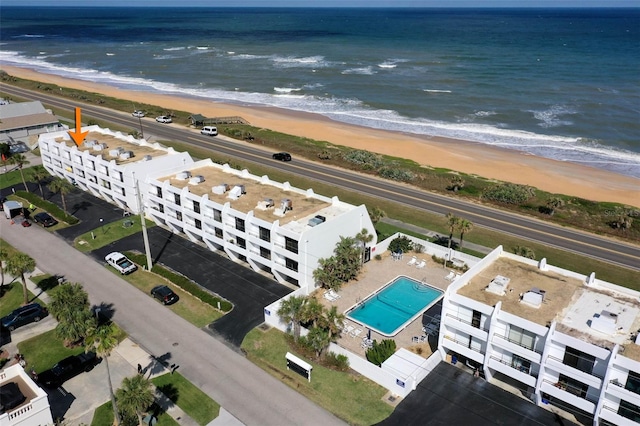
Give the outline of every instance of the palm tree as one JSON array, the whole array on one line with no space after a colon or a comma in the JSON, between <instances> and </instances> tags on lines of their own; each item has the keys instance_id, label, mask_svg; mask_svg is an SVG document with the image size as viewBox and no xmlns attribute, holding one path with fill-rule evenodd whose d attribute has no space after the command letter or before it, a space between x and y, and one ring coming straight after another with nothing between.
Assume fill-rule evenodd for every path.
<instances>
[{"instance_id":1,"label":"palm tree","mask_svg":"<svg viewBox=\"0 0 640 426\"><path fill-rule=\"evenodd\" d=\"M28 176L31 180L35 181L38 185L41 193L41 196L44 200L44 194L42 184L42 182L50 176L50 175L44 167L40 165L36 165L28 170Z\"/></svg>"},{"instance_id":2,"label":"palm tree","mask_svg":"<svg viewBox=\"0 0 640 426\"><path fill-rule=\"evenodd\" d=\"M7 258L6 263L6 271L15 276L20 276L23 288L23 304L26 305L29 301L26 280L24 274L27 272L32 272L36 266L35 260L26 254L22 253L17 253Z\"/></svg>"},{"instance_id":3,"label":"palm tree","mask_svg":"<svg viewBox=\"0 0 640 426\"><path fill-rule=\"evenodd\" d=\"M314 327L309 330L307 337L306 335L307 342L311 348L315 350L317 359L321 356L323 350L328 346L330 342L330 338L328 330L318 327Z\"/></svg>"},{"instance_id":4,"label":"palm tree","mask_svg":"<svg viewBox=\"0 0 640 426\"><path fill-rule=\"evenodd\" d=\"M460 251L462 251L463 241L464 234L470 232L473 228L473 224L472 222L465 219L461 219L458 224L458 228L460 232Z\"/></svg>"},{"instance_id":5,"label":"palm tree","mask_svg":"<svg viewBox=\"0 0 640 426\"><path fill-rule=\"evenodd\" d=\"M116 391L116 398L121 409L126 412L133 413L137 416L139 425L143 426L143 413L155 400L151 382L140 373L132 377L127 377L123 379L121 388Z\"/></svg>"},{"instance_id":6,"label":"palm tree","mask_svg":"<svg viewBox=\"0 0 640 426\"><path fill-rule=\"evenodd\" d=\"M301 322L306 324L311 323L313 327L317 327L320 322L322 321L324 312L324 306L317 299L313 298L309 298L303 306L300 316Z\"/></svg>"},{"instance_id":7,"label":"palm tree","mask_svg":"<svg viewBox=\"0 0 640 426\"><path fill-rule=\"evenodd\" d=\"M514 254L527 258L531 259L535 259L535 254L533 250L531 248L524 246L517 245L513 250Z\"/></svg>"},{"instance_id":8,"label":"palm tree","mask_svg":"<svg viewBox=\"0 0 640 426\"><path fill-rule=\"evenodd\" d=\"M56 327L56 335L65 341L65 345L67 346L80 341L86 336L87 329L93 326L94 317L89 308L89 300L87 292L83 289L81 284L77 283L64 283L51 292L51 302L48 307L53 316L57 319L59 323Z\"/></svg>"},{"instance_id":9,"label":"palm tree","mask_svg":"<svg viewBox=\"0 0 640 426\"><path fill-rule=\"evenodd\" d=\"M307 298L303 296L292 296L282 302L280 307L277 312L277 315L285 322L293 324L293 331L294 341L297 342L300 336L300 323L304 314L304 306L307 302Z\"/></svg>"},{"instance_id":10,"label":"palm tree","mask_svg":"<svg viewBox=\"0 0 640 426\"><path fill-rule=\"evenodd\" d=\"M94 326L87 330L87 335L85 339L85 351L95 350L98 356L104 359L107 372L107 376L110 396L114 414L114 425L119 426L121 421L117 406L112 384L109 367L108 358L112 350L118 345L118 341L116 337L117 330L113 323L98 324L96 321Z\"/></svg>"},{"instance_id":11,"label":"palm tree","mask_svg":"<svg viewBox=\"0 0 640 426\"><path fill-rule=\"evenodd\" d=\"M10 157L9 161L11 164L15 164L18 168L21 176L22 181L26 191L28 192L29 190L27 185L25 179L23 172L23 166L26 165L30 164L30 163L23 154L14 154Z\"/></svg>"},{"instance_id":12,"label":"palm tree","mask_svg":"<svg viewBox=\"0 0 640 426\"><path fill-rule=\"evenodd\" d=\"M329 337L332 342L335 337L340 335L344 324L345 316L337 311L337 306L333 305L329 310L325 311L324 322L323 326L329 333Z\"/></svg>"},{"instance_id":13,"label":"palm tree","mask_svg":"<svg viewBox=\"0 0 640 426\"><path fill-rule=\"evenodd\" d=\"M364 259L366 247L367 243L369 243L374 239L373 235L368 232L368 230L363 228L354 238L361 244L362 255L361 256L361 264L364 264Z\"/></svg>"},{"instance_id":14,"label":"palm tree","mask_svg":"<svg viewBox=\"0 0 640 426\"><path fill-rule=\"evenodd\" d=\"M66 179L58 177L55 177L49 186L50 189L54 192L58 192L60 193L63 206L63 210L67 213L66 202L64 197L74 189L73 185Z\"/></svg>"},{"instance_id":15,"label":"palm tree","mask_svg":"<svg viewBox=\"0 0 640 426\"><path fill-rule=\"evenodd\" d=\"M375 224L380 220L385 217L386 217L386 213L383 210L376 206L375 206L369 211L369 215L371 220L373 224Z\"/></svg>"},{"instance_id":16,"label":"palm tree","mask_svg":"<svg viewBox=\"0 0 640 426\"><path fill-rule=\"evenodd\" d=\"M9 254L7 250L3 248L0 247L0 273L1 277L0 290L0 298L4 293L4 263L8 258Z\"/></svg>"},{"instance_id":17,"label":"palm tree","mask_svg":"<svg viewBox=\"0 0 640 426\"><path fill-rule=\"evenodd\" d=\"M449 250L451 247L454 232L458 227L461 219L450 212L446 215L447 223L450 232L449 236L448 245Z\"/></svg>"}]
</instances>

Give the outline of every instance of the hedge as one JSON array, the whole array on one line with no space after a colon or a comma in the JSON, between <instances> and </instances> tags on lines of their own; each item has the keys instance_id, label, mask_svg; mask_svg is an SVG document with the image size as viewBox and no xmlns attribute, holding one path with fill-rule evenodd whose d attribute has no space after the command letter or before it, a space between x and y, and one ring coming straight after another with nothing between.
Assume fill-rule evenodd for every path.
<instances>
[{"instance_id":1,"label":"hedge","mask_svg":"<svg viewBox=\"0 0 640 426\"><path fill-rule=\"evenodd\" d=\"M39 196L33 193L25 191L16 191L15 195L26 200L27 201L32 204L47 211L48 213L70 225L76 225L80 220L73 216L68 214L55 204L51 202L44 200Z\"/></svg>"},{"instance_id":2,"label":"hedge","mask_svg":"<svg viewBox=\"0 0 640 426\"><path fill-rule=\"evenodd\" d=\"M183 275L176 273L156 264L152 266L151 272L152 272L167 279L192 295L215 308L218 308L218 302L220 305L220 310L226 313L230 311L233 306L230 302L219 297L215 296L204 290L200 286ZM146 257L142 254L131 252L125 252L124 254L131 260L138 265L142 265L146 264Z\"/></svg>"}]
</instances>

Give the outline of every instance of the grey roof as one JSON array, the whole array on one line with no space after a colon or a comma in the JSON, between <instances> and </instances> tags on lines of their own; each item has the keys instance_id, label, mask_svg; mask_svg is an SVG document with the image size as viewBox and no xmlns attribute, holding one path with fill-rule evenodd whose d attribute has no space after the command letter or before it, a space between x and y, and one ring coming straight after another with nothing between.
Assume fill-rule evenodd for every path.
<instances>
[{"instance_id":1,"label":"grey roof","mask_svg":"<svg viewBox=\"0 0 640 426\"><path fill-rule=\"evenodd\" d=\"M40 101L32 101L34 102L13 103L2 105L0 105L0 120L4 120L10 118L19 117L29 115L34 115L48 112L43 106Z\"/></svg>"},{"instance_id":2,"label":"grey roof","mask_svg":"<svg viewBox=\"0 0 640 426\"><path fill-rule=\"evenodd\" d=\"M47 112L47 111L39 101L0 105L0 131L9 131L17 129L23 129L33 127L50 125L60 123L56 116Z\"/></svg>"}]
</instances>

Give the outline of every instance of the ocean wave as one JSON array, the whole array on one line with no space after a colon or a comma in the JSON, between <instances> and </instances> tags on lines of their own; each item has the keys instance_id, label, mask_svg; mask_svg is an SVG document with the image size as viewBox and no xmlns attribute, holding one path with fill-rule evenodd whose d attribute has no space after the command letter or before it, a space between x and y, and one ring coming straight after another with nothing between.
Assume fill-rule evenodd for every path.
<instances>
[{"instance_id":1,"label":"ocean wave","mask_svg":"<svg viewBox=\"0 0 640 426\"><path fill-rule=\"evenodd\" d=\"M114 53L107 52L106 55L107 56L113 56L116 54Z\"/></svg>"},{"instance_id":2,"label":"ocean wave","mask_svg":"<svg viewBox=\"0 0 640 426\"><path fill-rule=\"evenodd\" d=\"M452 93L452 91L451 90L437 89L423 89L424 92L433 93Z\"/></svg>"},{"instance_id":3,"label":"ocean wave","mask_svg":"<svg viewBox=\"0 0 640 426\"><path fill-rule=\"evenodd\" d=\"M182 47L174 47L164 48L161 50L168 51L179 51L184 50L187 48L184 46L180 46Z\"/></svg>"},{"instance_id":4,"label":"ocean wave","mask_svg":"<svg viewBox=\"0 0 640 426\"><path fill-rule=\"evenodd\" d=\"M25 34L21 35L13 36L12 38L20 39L21 38L45 38L45 35L33 34Z\"/></svg>"},{"instance_id":5,"label":"ocean wave","mask_svg":"<svg viewBox=\"0 0 640 426\"><path fill-rule=\"evenodd\" d=\"M439 136L471 141L515 150L557 160L599 165L599 167L640 178L640 153L606 146L596 140L558 135L549 135L473 122L450 122L419 118L408 118L395 111L370 108L357 99L315 95L302 95L299 87L272 87L273 93L265 93L207 88L200 85L188 86L76 67L55 65L38 58L23 57L16 52L9 52L2 50L0 54L0 63L29 68L38 71L76 79L92 81L126 89L171 94L245 105L265 105L298 111L321 114L337 121L373 128L420 135ZM541 111L546 119L576 113L570 106L555 105ZM476 111L473 115L483 117L495 114L495 111ZM310 84L311 88L319 84Z\"/></svg>"},{"instance_id":6,"label":"ocean wave","mask_svg":"<svg viewBox=\"0 0 640 426\"><path fill-rule=\"evenodd\" d=\"M392 62L385 62L378 64L378 67L381 68L391 69L397 67L397 64Z\"/></svg>"},{"instance_id":7,"label":"ocean wave","mask_svg":"<svg viewBox=\"0 0 640 426\"><path fill-rule=\"evenodd\" d=\"M529 110L528 112L532 113L535 119L539 121L538 126L545 128L552 128L562 126L567 126L574 123L570 120L560 118L566 115L572 115L578 113L572 108L565 105L553 105L544 110Z\"/></svg>"},{"instance_id":8,"label":"ocean wave","mask_svg":"<svg viewBox=\"0 0 640 426\"><path fill-rule=\"evenodd\" d=\"M284 68L299 67L307 67L312 66L315 68L319 67L326 65L324 57L320 56L299 57L285 56L273 56L269 59L278 67Z\"/></svg>"},{"instance_id":9,"label":"ocean wave","mask_svg":"<svg viewBox=\"0 0 640 426\"><path fill-rule=\"evenodd\" d=\"M344 75L352 74L369 75L373 75L375 72L371 66L365 66L367 67L355 68L347 69L342 71L341 74L346 74Z\"/></svg>"}]
</instances>

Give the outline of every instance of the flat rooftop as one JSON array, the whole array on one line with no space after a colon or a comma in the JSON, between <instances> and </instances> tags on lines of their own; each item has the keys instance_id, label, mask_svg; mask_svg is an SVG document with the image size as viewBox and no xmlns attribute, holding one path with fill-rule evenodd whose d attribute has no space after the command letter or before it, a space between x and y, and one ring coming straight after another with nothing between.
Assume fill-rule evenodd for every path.
<instances>
[{"instance_id":1,"label":"flat rooftop","mask_svg":"<svg viewBox=\"0 0 640 426\"><path fill-rule=\"evenodd\" d=\"M123 140L116 137L98 132L89 132L84 141L78 148L78 150L84 152L86 151L95 156L101 155L105 160L115 160L117 165L123 165L129 163L140 161L145 156L157 157L167 155L167 151L148 146L145 146ZM133 156L128 159L122 159L119 157L112 157L109 151L121 148L124 151L129 151L133 152ZM73 140L61 138L55 138L56 142L61 142L70 147L76 146ZM87 142L97 144L106 144L106 148L100 150L96 150L92 147L88 146Z\"/></svg>"},{"instance_id":2,"label":"flat rooftop","mask_svg":"<svg viewBox=\"0 0 640 426\"><path fill-rule=\"evenodd\" d=\"M555 319L557 314L565 309L569 304L573 295L582 285L581 280L569 278L553 272L543 271L535 267L508 258L499 258L481 272L471 279L469 283L457 292L462 295L494 307L497 302L502 302L502 310L521 317L544 326L548 325ZM541 306L537 307L521 302L520 294L524 294L534 287L546 292L544 300ZM499 274L510 279L504 297L486 290L492 280Z\"/></svg>"},{"instance_id":3,"label":"flat rooftop","mask_svg":"<svg viewBox=\"0 0 640 426\"><path fill-rule=\"evenodd\" d=\"M200 196L207 194L210 200L223 204L229 202L234 210L244 212L253 211L255 217L270 222L279 219L281 225L286 225L290 227L307 226L307 219L317 215L323 215L329 220L331 216L335 216L345 211L345 208L334 207L328 202L293 191L287 191L267 183L263 184L251 178L244 178L214 166L205 166L188 170L192 176L202 176L204 181L197 184L191 184L189 179L177 179L175 174L157 179L162 182L169 181L172 187L181 188L188 187L191 193ZM237 199L229 198L229 191L222 194L213 193L212 188L227 183L229 190L238 185L244 185L245 193ZM292 210L286 212L283 216L279 216L274 213L279 207L283 199L291 200ZM257 206L266 199L272 199L275 207L270 207L264 210Z\"/></svg>"}]
</instances>

